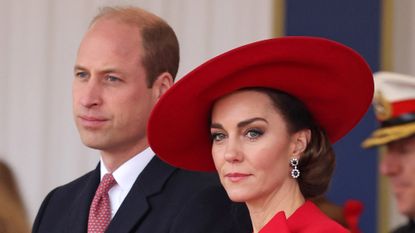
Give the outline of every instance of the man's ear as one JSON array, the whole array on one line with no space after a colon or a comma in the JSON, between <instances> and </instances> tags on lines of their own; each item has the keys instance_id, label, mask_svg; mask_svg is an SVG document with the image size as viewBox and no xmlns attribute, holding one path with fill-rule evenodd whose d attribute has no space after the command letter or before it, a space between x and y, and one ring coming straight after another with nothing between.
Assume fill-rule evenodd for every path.
<instances>
[{"instance_id":1,"label":"man's ear","mask_svg":"<svg viewBox=\"0 0 415 233\"><path fill-rule=\"evenodd\" d=\"M153 84L152 89L153 99L157 102L160 97L172 86L174 82L171 74L167 72L163 72L157 77Z\"/></svg>"},{"instance_id":2,"label":"man's ear","mask_svg":"<svg viewBox=\"0 0 415 233\"><path fill-rule=\"evenodd\" d=\"M306 150L307 146L311 139L311 130L309 129L304 129L299 131L294 134L294 143L295 147L293 153L293 155L300 157L305 150Z\"/></svg>"}]
</instances>

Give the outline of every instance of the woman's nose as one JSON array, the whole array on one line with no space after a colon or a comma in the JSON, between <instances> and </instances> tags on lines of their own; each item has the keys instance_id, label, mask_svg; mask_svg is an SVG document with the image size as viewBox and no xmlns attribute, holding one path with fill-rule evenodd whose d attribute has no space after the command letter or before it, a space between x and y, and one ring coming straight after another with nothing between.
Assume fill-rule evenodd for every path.
<instances>
[{"instance_id":1,"label":"woman's nose","mask_svg":"<svg viewBox=\"0 0 415 233\"><path fill-rule=\"evenodd\" d=\"M243 157L243 153L241 149L241 145L237 142L237 140L228 139L228 143L226 146L225 152L224 156L226 161L232 163L238 162L242 161Z\"/></svg>"}]
</instances>

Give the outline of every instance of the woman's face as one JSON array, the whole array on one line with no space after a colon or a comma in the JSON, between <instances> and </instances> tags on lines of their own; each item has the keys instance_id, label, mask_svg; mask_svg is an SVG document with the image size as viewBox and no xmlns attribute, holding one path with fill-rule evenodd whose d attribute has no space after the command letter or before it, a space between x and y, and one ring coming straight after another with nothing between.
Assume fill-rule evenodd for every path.
<instances>
[{"instance_id":1,"label":"woman's face","mask_svg":"<svg viewBox=\"0 0 415 233\"><path fill-rule=\"evenodd\" d=\"M233 93L222 98L215 103L212 112L211 134L213 139L212 152L214 162L222 183L231 199L238 202L265 200L283 188L297 182L290 176L291 169L289 162L295 152L298 139L295 134L289 134L287 124L280 114L273 105L270 98L265 94L255 91L246 90Z\"/></svg>"}]
</instances>

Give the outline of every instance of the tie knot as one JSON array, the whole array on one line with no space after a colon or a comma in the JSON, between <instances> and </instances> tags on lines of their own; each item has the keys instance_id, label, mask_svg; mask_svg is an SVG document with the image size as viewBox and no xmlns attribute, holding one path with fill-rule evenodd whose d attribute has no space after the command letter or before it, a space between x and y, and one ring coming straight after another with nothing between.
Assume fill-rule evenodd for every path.
<instances>
[{"instance_id":1,"label":"tie knot","mask_svg":"<svg viewBox=\"0 0 415 233\"><path fill-rule=\"evenodd\" d=\"M108 193L109 190L116 184L116 180L114 178L111 173L108 173L104 175L103 179L102 179L98 188L97 193Z\"/></svg>"}]
</instances>

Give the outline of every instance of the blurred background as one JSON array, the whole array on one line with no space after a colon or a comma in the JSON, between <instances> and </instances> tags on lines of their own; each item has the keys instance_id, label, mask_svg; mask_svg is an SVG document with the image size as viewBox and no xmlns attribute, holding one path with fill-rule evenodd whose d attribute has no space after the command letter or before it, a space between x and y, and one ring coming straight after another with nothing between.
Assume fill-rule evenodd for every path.
<instances>
[{"instance_id":1,"label":"blurred background","mask_svg":"<svg viewBox=\"0 0 415 233\"><path fill-rule=\"evenodd\" d=\"M232 48L258 40L287 35L308 35L321 36L341 42L357 50L368 62L374 72L382 69L415 75L415 68L412 64L415 53L414 35L415 2L411 0L355 0L341 1L319 0L297 0L293 1L275 0L83 0L60 1L46 0L0 0L0 159L9 165L16 177L16 181L30 222L32 222L44 197L52 188L69 182L95 167L99 159L98 152L86 148L82 145L72 119L71 102L71 85L73 77L73 66L79 43L91 19L100 7L106 5L132 5L141 7L163 17L176 31L181 47L181 58L179 78L204 61ZM360 143L377 126L373 114L370 110L365 117L351 133L335 145L338 161L334 179L327 198L340 206L348 200L360 200L365 207L359 222L363 232L386 232L404 220L397 212L387 185L377 172L378 151L360 149Z\"/></svg>"}]
</instances>

